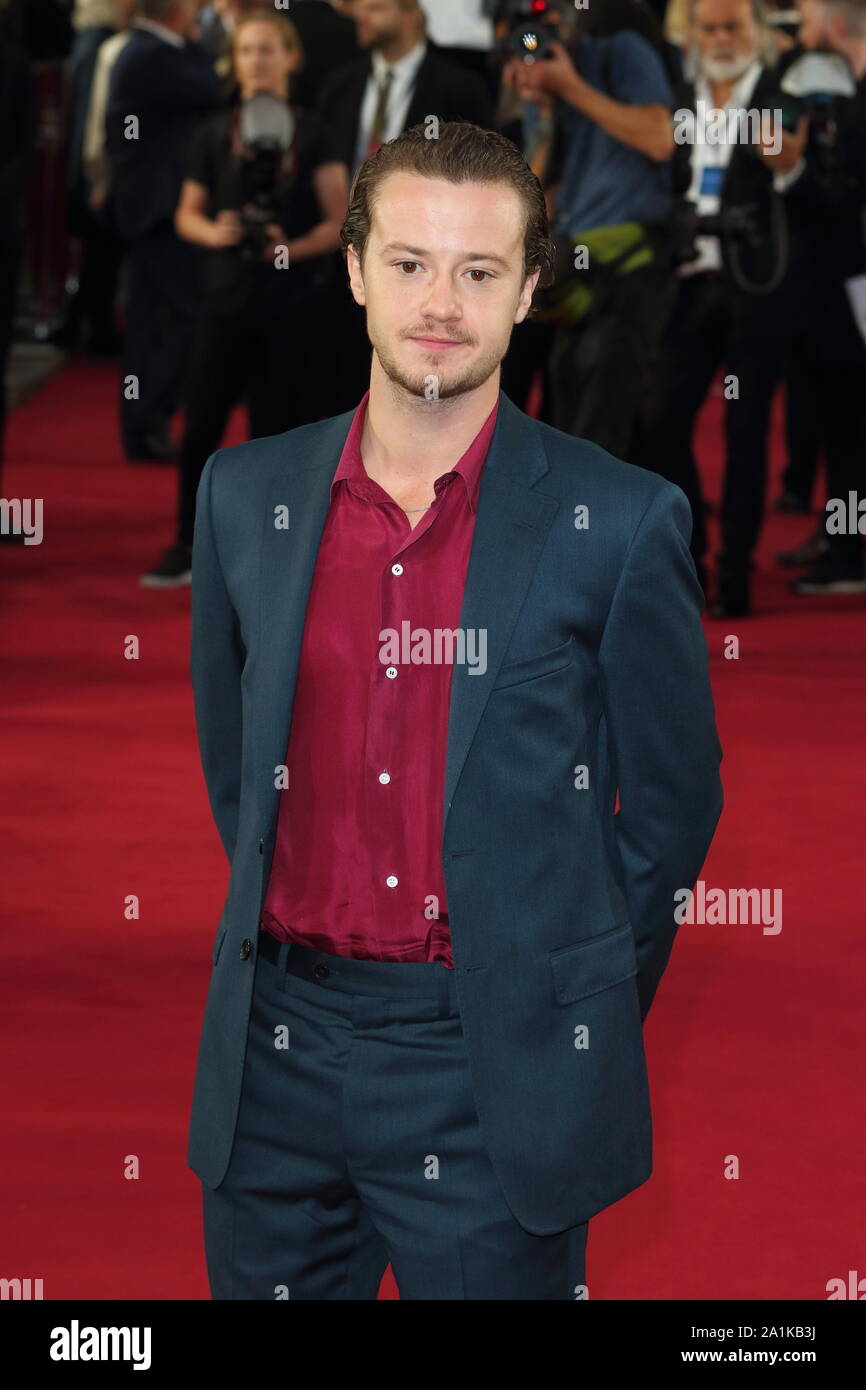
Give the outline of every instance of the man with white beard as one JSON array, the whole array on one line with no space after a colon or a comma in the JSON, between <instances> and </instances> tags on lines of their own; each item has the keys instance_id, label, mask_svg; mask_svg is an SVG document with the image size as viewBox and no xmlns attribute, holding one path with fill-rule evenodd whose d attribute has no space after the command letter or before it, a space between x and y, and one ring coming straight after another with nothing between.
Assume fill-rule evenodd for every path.
<instances>
[{"instance_id":1,"label":"man with white beard","mask_svg":"<svg viewBox=\"0 0 866 1390\"><path fill-rule=\"evenodd\" d=\"M678 296L648 404L644 440L637 462L675 481L691 500L694 522L691 551L706 592L709 588L702 490L692 448L694 425L718 368L725 367L726 465L715 595L709 610L714 617L745 616L750 610L750 570L763 516L766 485L768 420L773 393L784 367L784 348L792 330L793 308L788 274L770 293L751 293L733 276L719 235L688 236L690 258L680 263ZM694 0L691 15L694 83L677 91L675 183L698 218L717 217L750 203L766 207L771 184L780 190L801 171L806 130L790 100L783 97L764 59L767 37L759 0ZM760 228L768 247L760 288L772 281L776 258L764 227Z\"/></svg>"}]
</instances>

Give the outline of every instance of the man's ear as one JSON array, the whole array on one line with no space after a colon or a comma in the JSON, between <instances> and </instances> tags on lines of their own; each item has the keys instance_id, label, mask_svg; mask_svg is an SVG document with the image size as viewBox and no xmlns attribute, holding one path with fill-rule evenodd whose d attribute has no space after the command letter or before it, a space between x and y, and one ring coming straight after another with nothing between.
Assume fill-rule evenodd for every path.
<instances>
[{"instance_id":1,"label":"man's ear","mask_svg":"<svg viewBox=\"0 0 866 1390\"><path fill-rule=\"evenodd\" d=\"M514 320L515 324L523 322L527 315L531 306L533 294L541 273L541 266L534 273L526 278Z\"/></svg>"},{"instance_id":2,"label":"man's ear","mask_svg":"<svg viewBox=\"0 0 866 1390\"><path fill-rule=\"evenodd\" d=\"M362 306L366 306L366 299L360 260L351 243L347 248L347 269L351 291L356 302Z\"/></svg>"}]
</instances>

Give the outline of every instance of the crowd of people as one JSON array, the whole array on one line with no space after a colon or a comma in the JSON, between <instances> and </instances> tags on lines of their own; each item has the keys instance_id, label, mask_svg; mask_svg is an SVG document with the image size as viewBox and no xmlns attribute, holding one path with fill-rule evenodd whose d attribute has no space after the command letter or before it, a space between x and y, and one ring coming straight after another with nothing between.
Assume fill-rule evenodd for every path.
<instances>
[{"instance_id":1,"label":"crowd of people","mask_svg":"<svg viewBox=\"0 0 866 1390\"><path fill-rule=\"evenodd\" d=\"M368 385L370 357L364 314L350 293L339 239L352 181L364 159L403 130L430 121L464 120L501 132L518 146L545 189L554 253L528 319L515 328L503 368L504 391L550 424L677 482L693 507L692 555L714 617L744 616L752 611L754 555L767 506L819 519L803 543L777 560L802 572L790 584L797 594L866 593L857 493L866 491L866 0L694 0L592 0L584 7L557 0L246 0L0 0L0 183L9 212L0 225L0 371L5 367L26 240L27 157L35 128L34 48L51 30L53 51L67 53L67 228L78 254L77 287L56 337L67 349L119 353L119 432L129 461L178 461L179 487L173 539L140 582L164 588L189 583L196 490L207 457L221 444L234 405L246 402L251 436L270 435L353 408ZM720 378L724 397L724 478L716 556L708 556L707 503L694 442L698 412ZM768 499L768 443L772 403L784 389L787 460L780 495ZM856 499L845 525L831 525L825 499Z\"/></svg>"}]
</instances>

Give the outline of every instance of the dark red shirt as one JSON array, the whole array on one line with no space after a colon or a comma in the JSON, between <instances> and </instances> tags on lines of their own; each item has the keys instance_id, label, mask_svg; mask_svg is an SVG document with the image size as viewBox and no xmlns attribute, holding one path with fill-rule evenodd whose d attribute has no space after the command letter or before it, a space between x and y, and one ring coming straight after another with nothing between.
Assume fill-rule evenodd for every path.
<instances>
[{"instance_id":1,"label":"dark red shirt","mask_svg":"<svg viewBox=\"0 0 866 1390\"><path fill-rule=\"evenodd\" d=\"M280 794L276 843L260 924L280 940L296 941L335 955L394 961L439 961L453 969L442 858L444 784L453 655L448 643L433 647L434 659L420 664L407 659L419 630L430 635L459 628L481 473L496 422L498 403L456 467L434 481L435 501L414 526L390 495L365 472L360 447L369 391L357 409L331 487L331 500L319 548L306 615L286 760L288 785ZM384 651L387 629L398 634L397 657ZM471 661L486 649L466 646Z\"/></svg>"}]
</instances>

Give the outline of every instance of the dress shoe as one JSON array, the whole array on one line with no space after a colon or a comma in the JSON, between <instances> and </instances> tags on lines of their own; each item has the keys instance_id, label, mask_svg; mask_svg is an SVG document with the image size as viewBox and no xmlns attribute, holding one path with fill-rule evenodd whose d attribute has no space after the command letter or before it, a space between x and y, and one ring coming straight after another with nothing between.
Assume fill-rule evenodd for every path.
<instances>
[{"instance_id":1,"label":"dress shoe","mask_svg":"<svg viewBox=\"0 0 866 1390\"><path fill-rule=\"evenodd\" d=\"M144 436L141 441L125 448L126 455L129 462L146 461L175 461L177 457L177 447L167 434L152 433Z\"/></svg>"},{"instance_id":2,"label":"dress shoe","mask_svg":"<svg viewBox=\"0 0 866 1390\"><path fill-rule=\"evenodd\" d=\"M813 533L798 546L788 551L776 554L776 561L781 567L796 568L814 565L827 550L828 544L823 522L820 522Z\"/></svg>"},{"instance_id":3,"label":"dress shoe","mask_svg":"<svg viewBox=\"0 0 866 1390\"><path fill-rule=\"evenodd\" d=\"M166 549L159 561L152 569L139 577L139 582L142 587L153 588L163 588L180 587L191 583L191 547L184 544L174 544Z\"/></svg>"}]
</instances>

